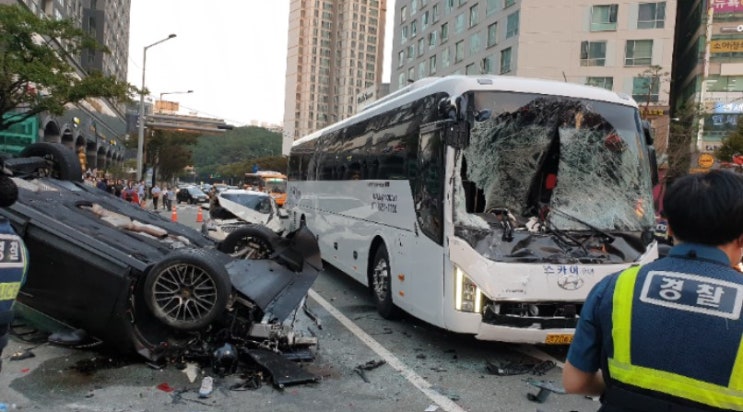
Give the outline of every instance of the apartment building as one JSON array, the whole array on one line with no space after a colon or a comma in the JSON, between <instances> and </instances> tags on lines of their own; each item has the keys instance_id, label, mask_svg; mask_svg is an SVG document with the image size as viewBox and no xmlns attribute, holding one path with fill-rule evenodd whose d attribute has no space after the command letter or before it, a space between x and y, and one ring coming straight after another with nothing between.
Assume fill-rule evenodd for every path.
<instances>
[{"instance_id":1,"label":"apartment building","mask_svg":"<svg viewBox=\"0 0 743 412\"><path fill-rule=\"evenodd\" d=\"M22 137L25 144L41 141L61 143L78 152L83 167L104 169L122 162L125 154L123 142L126 136L125 108L104 99L86 99L67 109L61 117L43 113L6 132ZM0 0L4 4L20 4L39 17L58 20L66 19L77 25L109 50L107 54L97 51L85 51L79 56L67 56L82 76L92 71L99 71L108 76L114 76L122 81L126 81L129 43L130 0ZM20 150L21 145L4 146L0 149L11 152ZM4 135L0 133L1 141Z\"/></svg>"},{"instance_id":2,"label":"apartment building","mask_svg":"<svg viewBox=\"0 0 743 412\"><path fill-rule=\"evenodd\" d=\"M382 75L385 30L386 0L291 0L290 7L285 100L283 153L287 153L293 141L355 113L359 102L358 97L367 90L380 84Z\"/></svg>"},{"instance_id":3,"label":"apartment building","mask_svg":"<svg viewBox=\"0 0 743 412\"><path fill-rule=\"evenodd\" d=\"M736 0L679 0L679 19L676 42L674 93L677 106L685 103L693 107L701 107L704 112L702 126L694 143L698 152L711 152L720 145L723 138L736 129L739 120L743 114L743 2Z\"/></svg>"},{"instance_id":4,"label":"apartment building","mask_svg":"<svg viewBox=\"0 0 743 412\"><path fill-rule=\"evenodd\" d=\"M674 34L677 0L661 1L587 0L581 2L567 0L397 0L395 6L395 19L392 61L391 90L396 90L411 82L425 77L452 74L493 74L531 77L594 85L633 96L655 127L658 140L663 141L667 135L671 70L674 45ZM654 66L660 67L651 75L649 69Z\"/></svg>"},{"instance_id":5,"label":"apartment building","mask_svg":"<svg viewBox=\"0 0 743 412\"><path fill-rule=\"evenodd\" d=\"M114 76L123 81L127 79L128 56L129 48L130 0L19 0L27 7L37 15L55 19L68 19L76 23L100 44L104 45L110 53L103 53L99 51L84 51L80 57L79 63L86 71L97 70L108 76Z\"/></svg>"}]
</instances>

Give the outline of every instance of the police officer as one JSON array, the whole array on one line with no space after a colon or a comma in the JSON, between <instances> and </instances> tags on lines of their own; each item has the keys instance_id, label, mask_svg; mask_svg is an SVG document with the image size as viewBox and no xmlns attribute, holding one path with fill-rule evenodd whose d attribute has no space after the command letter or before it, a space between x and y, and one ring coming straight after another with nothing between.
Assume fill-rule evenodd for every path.
<instances>
[{"instance_id":1,"label":"police officer","mask_svg":"<svg viewBox=\"0 0 743 412\"><path fill-rule=\"evenodd\" d=\"M27 250L22 240L14 231L6 217L0 215L0 356L8 342L9 328L13 317L12 306L19 291L24 281L27 268ZM2 175L0 179L0 207L8 207L16 201L18 196L18 188L8 176ZM0 370L2 365L0 360ZM8 170L3 168L4 172Z\"/></svg>"},{"instance_id":2,"label":"police officer","mask_svg":"<svg viewBox=\"0 0 743 412\"><path fill-rule=\"evenodd\" d=\"M605 278L596 285L586 299L563 372L563 384L567 392L601 396L601 411L743 411L743 320L740 313L743 300L743 274L737 270L743 256L743 175L714 169L708 173L683 176L670 187L664 197L665 212L675 244L668 256L641 267L637 266Z\"/></svg>"}]
</instances>

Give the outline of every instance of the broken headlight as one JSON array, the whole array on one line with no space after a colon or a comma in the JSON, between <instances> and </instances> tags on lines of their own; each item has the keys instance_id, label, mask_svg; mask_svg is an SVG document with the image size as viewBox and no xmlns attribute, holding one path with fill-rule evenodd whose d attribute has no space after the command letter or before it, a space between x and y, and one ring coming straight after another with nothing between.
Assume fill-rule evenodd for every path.
<instances>
[{"instance_id":1,"label":"broken headlight","mask_svg":"<svg viewBox=\"0 0 743 412\"><path fill-rule=\"evenodd\" d=\"M466 312L480 313L482 309L482 294L480 289L468 276L462 269L455 265L454 267L455 281L455 310Z\"/></svg>"}]
</instances>

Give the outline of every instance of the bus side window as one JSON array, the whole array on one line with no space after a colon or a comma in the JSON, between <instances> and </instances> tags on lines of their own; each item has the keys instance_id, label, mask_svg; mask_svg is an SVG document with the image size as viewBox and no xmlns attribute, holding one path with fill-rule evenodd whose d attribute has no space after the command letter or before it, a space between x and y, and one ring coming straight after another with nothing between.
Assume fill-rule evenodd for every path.
<instances>
[{"instance_id":1,"label":"bus side window","mask_svg":"<svg viewBox=\"0 0 743 412\"><path fill-rule=\"evenodd\" d=\"M400 156L396 155L390 155L383 158L383 162L380 166L379 170L379 174L381 179L398 179L406 177L405 163L405 159Z\"/></svg>"}]
</instances>

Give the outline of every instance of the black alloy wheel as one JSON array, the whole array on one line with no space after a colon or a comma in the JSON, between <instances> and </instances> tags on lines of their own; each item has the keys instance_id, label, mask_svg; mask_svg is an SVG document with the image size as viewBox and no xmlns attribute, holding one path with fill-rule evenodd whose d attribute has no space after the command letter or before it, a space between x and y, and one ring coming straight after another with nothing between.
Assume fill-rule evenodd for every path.
<instances>
[{"instance_id":1,"label":"black alloy wheel","mask_svg":"<svg viewBox=\"0 0 743 412\"><path fill-rule=\"evenodd\" d=\"M202 249L181 249L173 252L151 269L147 274L143 291L146 304L156 318L168 326L182 330L195 330L204 328L217 318L224 310L231 292L231 286L224 262L214 251Z\"/></svg>"}]
</instances>

